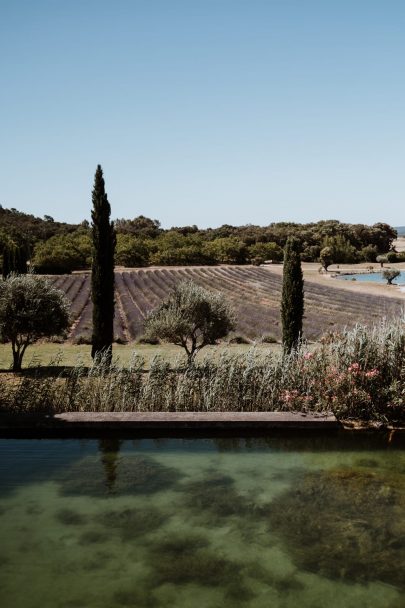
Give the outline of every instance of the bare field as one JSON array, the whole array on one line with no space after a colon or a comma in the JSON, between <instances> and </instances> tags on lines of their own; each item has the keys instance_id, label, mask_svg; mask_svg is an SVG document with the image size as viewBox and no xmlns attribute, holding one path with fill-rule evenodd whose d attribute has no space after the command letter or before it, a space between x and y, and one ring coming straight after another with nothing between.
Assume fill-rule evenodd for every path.
<instances>
[{"instance_id":1,"label":"bare field","mask_svg":"<svg viewBox=\"0 0 405 608\"><path fill-rule=\"evenodd\" d=\"M251 339L259 339L264 335L270 335L279 340L281 336L280 315L280 304L282 281L282 267L225 266L207 267L167 267L136 269L121 269L116 272L116 312L114 322L115 339L124 344L136 341L142 336L144 320L149 311L156 307L169 292L175 284L182 280L190 279L209 289L222 292L234 307L238 318L236 333ZM305 284L305 309L304 330L306 339L316 340L326 332L353 326L357 323L374 323L383 317L389 318L400 315L405 304L404 295L392 288L378 286L337 284L337 280L317 274L317 264L305 264L304 268ZM64 291L72 303L72 325L68 340L73 343L89 342L91 335L92 309L90 293L90 274L74 274L50 278L56 286Z\"/></svg>"}]
</instances>

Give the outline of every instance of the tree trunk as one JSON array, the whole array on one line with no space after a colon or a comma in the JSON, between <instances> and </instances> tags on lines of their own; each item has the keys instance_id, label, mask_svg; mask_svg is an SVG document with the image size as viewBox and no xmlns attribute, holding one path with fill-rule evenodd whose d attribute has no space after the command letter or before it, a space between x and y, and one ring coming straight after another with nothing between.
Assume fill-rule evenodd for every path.
<instances>
[{"instance_id":1,"label":"tree trunk","mask_svg":"<svg viewBox=\"0 0 405 608\"><path fill-rule=\"evenodd\" d=\"M15 351L13 349L13 364L12 371L15 372L21 372L22 366L22 355L19 350Z\"/></svg>"}]
</instances>

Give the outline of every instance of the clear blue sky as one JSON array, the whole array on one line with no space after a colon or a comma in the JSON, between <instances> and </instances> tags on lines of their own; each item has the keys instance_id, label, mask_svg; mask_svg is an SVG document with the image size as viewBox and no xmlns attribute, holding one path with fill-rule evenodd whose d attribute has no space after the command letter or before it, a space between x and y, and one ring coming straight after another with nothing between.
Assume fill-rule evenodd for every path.
<instances>
[{"instance_id":1,"label":"clear blue sky","mask_svg":"<svg viewBox=\"0 0 405 608\"><path fill-rule=\"evenodd\" d=\"M38 215L48 214L60 220L79 221L89 217L93 177L97 162L103 166L113 217L134 217L141 214L161 220L164 227L197 223L200 227L288 220L305 222L326 218L368 223L384 220L396 225L405 224L405 0L108 0L0 0L0 98L1 120L0 204Z\"/></svg>"}]
</instances>

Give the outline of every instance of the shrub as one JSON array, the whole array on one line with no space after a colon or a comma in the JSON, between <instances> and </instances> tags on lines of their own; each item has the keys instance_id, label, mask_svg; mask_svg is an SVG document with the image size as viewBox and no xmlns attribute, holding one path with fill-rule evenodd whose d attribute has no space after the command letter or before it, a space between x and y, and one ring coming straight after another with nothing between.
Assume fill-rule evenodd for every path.
<instances>
[{"instance_id":1,"label":"shrub","mask_svg":"<svg viewBox=\"0 0 405 608\"><path fill-rule=\"evenodd\" d=\"M244 336L240 335L236 335L229 339L229 344L250 344L250 341Z\"/></svg>"},{"instance_id":2,"label":"shrub","mask_svg":"<svg viewBox=\"0 0 405 608\"><path fill-rule=\"evenodd\" d=\"M392 322L382 322L373 328L359 326L352 330L327 335L320 346L311 353L301 349L278 357L274 352L252 349L242 354L223 352L219 358L204 358L185 368L182 361L169 363L156 356L146 372L142 357L134 356L127 368L120 367L115 361L107 373L102 361L87 369L80 365L63 371L60 378L46 377L43 372L21 376L12 383L4 382L0 394L0 410L16 412L40 411L45 412L80 411L284 411L319 412L332 411L340 419L356 419L403 423L405 419L405 334L403 321L399 319Z\"/></svg>"},{"instance_id":3,"label":"shrub","mask_svg":"<svg viewBox=\"0 0 405 608\"><path fill-rule=\"evenodd\" d=\"M138 344L143 344L156 345L160 344L160 343L159 339L155 337L141 336L138 340Z\"/></svg>"},{"instance_id":4,"label":"shrub","mask_svg":"<svg viewBox=\"0 0 405 608\"><path fill-rule=\"evenodd\" d=\"M161 339L179 346L185 349L190 364L198 351L208 344L214 344L219 339L226 336L235 326L235 318L233 312L226 302L222 294L215 294L197 285L191 281L183 281L174 288L166 300L150 314L145 323L145 335L150 339Z\"/></svg>"},{"instance_id":5,"label":"shrub","mask_svg":"<svg viewBox=\"0 0 405 608\"><path fill-rule=\"evenodd\" d=\"M0 283L0 336L3 341L11 342L13 357L13 371L20 371L24 354L28 346L41 338L61 335L69 327L69 314L70 304L63 292L53 287L46 279L32 275L11 275Z\"/></svg>"},{"instance_id":6,"label":"shrub","mask_svg":"<svg viewBox=\"0 0 405 608\"><path fill-rule=\"evenodd\" d=\"M396 252L392 251L391 251L386 254L386 256L387 260L390 264L398 262L398 255Z\"/></svg>"},{"instance_id":7,"label":"shrub","mask_svg":"<svg viewBox=\"0 0 405 608\"><path fill-rule=\"evenodd\" d=\"M272 335L268 334L262 336L260 342L266 344L273 344L277 343L277 339Z\"/></svg>"},{"instance_id":8,"label":"shrub","mask_svg":"<svg viewBox=\"0 0 405 608\"><path fill-rule=\"evenodd\" d=\"M401 274L399 270L395 269L385 269L382 274L382 275L387 281L387 285L392 285L392 281L396 278Z\"/></svg>"}]
</instances>

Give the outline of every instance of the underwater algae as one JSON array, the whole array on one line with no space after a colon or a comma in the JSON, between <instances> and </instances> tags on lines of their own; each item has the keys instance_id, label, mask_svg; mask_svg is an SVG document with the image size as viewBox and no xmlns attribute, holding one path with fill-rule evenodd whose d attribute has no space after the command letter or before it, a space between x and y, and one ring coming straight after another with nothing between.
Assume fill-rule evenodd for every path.
<instances>
[{"instance_id":1,"label":"underwater algae","mask_svg":"<svg viewBox=\"0 0 405 608\"><path fill-rule=\"evenodd\" d=\"M97 522L109 529L117 531L124 542L129 542L135 538L156 530L165 522L166 518L164 514L155 507L151 506L147 508L127 508L116 510L105 511L97 518Z\"/></svg>"},{"instance_id":2,"label":"underwater algae","mask_svg":"<svg viewBox=\"0 0 405 608\"><path fill-rule=\"evenodd\" d=\"M203 536L195 535L168 538L153 545L151 553L151 564L154 568L154 582L160 585L164 583L183 584L191 582L206 586L214 586L225 585L238 574L239 566L234 562L226 558L208 547L208 542Z\"/></svg>"},{"instance_id":3,"label":"underwater algae","mask_svg":"<svg viewBox=\"0 0 405 608\"><path fill-rule=\"evenodd\" d=\"M241 494L236 490L234 480L231 476L222 474L209 474L201 480L187 482L181 485L181 489L184 493L184 504L195 516L206 517L210 519L211 524L217 520L233 516L246 517L255 513L257 509L257 505Z\"/></svg>"},{"instance_id":4,"label":"underwater algae","mask_svg":"<svg viewBox=\"0 0 405 608\"><path fill-rule=\"evenodd\" d=\"M56 511L55 516L56 520L60 523L67 526L79 526L84 525L87 521L87 517L81 513L73 509L67 508L63 508Z\"/></svg>"},{"instance_id":5,"label":"underwater algae","mask_svg":"<svg viewBox=\"0 0 405 608\"><path fill-rule=\"evenodd\" d=\"M117 456L114 471L114 479L111 475L111 466L106 467L105 463L106 459L104 455L102 460L96 456L88 456L75 462L62 473L58 478L60 485L60 494L67 496L78 496L82 495L96 497L103 497L111 495L150 494L167 489L176 484L182 476L181 472L174 468L168 467L160 463L155 459L148 456L125 454L125 456Z\"/></svg>"},{"instance_id":6,"label":"underwater algae","mask_svg":"<svg viewBox=\"0 0 405 608\"><path fill-rule=\"evenodd\" d=\"M270 504L268 510L268 520L272 534L279 536L288 552L298 567L329 578L361 583L379 581L401 588L405 588L405 480L403 476L367 469L343 467L339 469L308 472L292 487L275 498Z\"/></svg>"}]
</instances>

